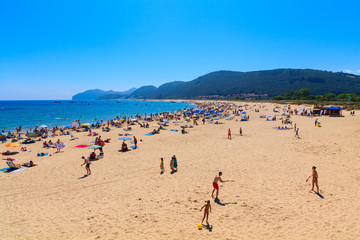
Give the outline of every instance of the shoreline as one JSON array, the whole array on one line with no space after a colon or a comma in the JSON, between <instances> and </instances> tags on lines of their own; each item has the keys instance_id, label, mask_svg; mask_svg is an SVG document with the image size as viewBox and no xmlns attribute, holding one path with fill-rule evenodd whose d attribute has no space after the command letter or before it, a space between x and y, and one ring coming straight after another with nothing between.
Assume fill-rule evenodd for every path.
<instances>
[{"instance_id":1,"label":"shoreline","mask_svg":"<svg viewBox=\"0 0 360 240\"><path fill-rule=\"evenodd\" d=\"M89 136L87 132L74 132L75 141L66 135L49 139L59 139L67 145L59 154L55 149L46 149L38 142L26 146L33 152L21 152L14 156L20 163L33 160L37 166L15 173L0 172L0 179L3 183L0 193L0 209L3 213L4 226L0 232L5 239L167 239L223 239L297 239L301 238L328 239L355 239L360 233L357 214L360 209L359 196L360 166L357 145L360 139L360 119L358 115L350 116L348 111L344 111L345 118L318 117L322 127L314 127L314 118L292 115L290 119L300 128L300 138L294 137L294 130L280 131L275 127L282 125L281 121L267 121L259 116L273 114L274 104L265 103L258 113L254 111L258 104L251 104L243 108L250 116L250 121L238 121L242 116L234 116L232 120L219 119L220 124L198 121L198 126L187 128L188 134L181 134L181 125L193 125L188 123L170 121L169 127L152 136L145 135L158 126L157 121L149 122L150 128L143 128L138 125L131 125L132 131L124 131L126 124L121 128L111 127L111 132L99 132L103 139L112 138L104 147L104 157L91 163L92 175L84 177L86 172L81 156L88 156L92 149L74 147L80 145L92 145L95 137ZM198 211L206 200L211 200L212 210L209 219L212 229L197 230L197 225L204 215ZM119 134L131 133L139 140L137 149L126 152L119 152L122 143ZM318 167L320 191L322 198L310 191L311 183L305 181L314 165ZM235 182L220 183L219 204L211 198L213 179L219 171L223 171L223 180L235 180ZM177 156L179 168L173 175L169 167L172 154ZM165 172L160 174L160 157L164 158ZM37 152L48 152L50 156L36 157ZM232 132L232 141L226 137L229 127ZM243 130L243 136L238 135L240 126ZM7 149L4 144L0 144L1 151ZM128 140L128 146L134 145ZM2 168L7 165L2 161Z\"/></svg>"}]
</instances>

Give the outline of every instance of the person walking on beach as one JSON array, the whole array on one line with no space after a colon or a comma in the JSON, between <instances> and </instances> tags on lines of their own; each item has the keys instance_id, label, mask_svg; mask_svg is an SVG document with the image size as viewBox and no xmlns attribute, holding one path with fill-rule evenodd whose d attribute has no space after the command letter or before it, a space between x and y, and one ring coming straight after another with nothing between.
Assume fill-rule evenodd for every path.
<instances>
[{"instance_id":1,"label":"person walking on beach","mask_svg":"<svg viewBox=\"0 0 360 240\"><path fill-rule=\"evenodd\" d=\"M174 167L174 168L177 173L178 170L178 166L177 159L175 155L173 155Z\"/></svg>"},{"instance_id":2,"label":"person walking on beach","mask_svg":"<svg viewBox=\"0 0 360 240\"><path fill-rule=\"evenodd\" d=\"M296 130L296 132L295 137L299 138L299 133L298 135L299 129L298 127Z\"/></svg>"},{"instance_id":3,"label":"person walking on beach","mask_svg":"<svg viewBox=\"0 0 360 240\"><path fill-rule=\"evenodd\" d=\"M296 122L294 125L294 132L296 132L297 127L296 126Z\"/></svg>"},{"instance_id":4,"label":"person walking on beach","mask_svg":"<svg viewBox=\"0 0 360 240\"><path fill-rule=\"evenodd\" d=\"M231 131L229 127L228 132L228 139L232 140L231 139Z\"/></svg>"},{"instance_id":5,"label":"person walking on beach","mask_svg":"<svg viewBox=\"0 0 360 240\"><path fill-rule=\"evenodd\" d=\"M203 208L204 210L204 215L202 221L202 225L203 223L203 222L206 216L206 223L209 225L208 221L209 213L211 213L211 207L210 200L208 200L204 206L200 209L200 213L201 212Z\"/></svg>"},{"instance_id":6,"label":"person walking on beach","mask_svg":"<svg viewBox=\"0 0 360 240\"><path fill-rule=\"evenodd\" d=\"M161 174L164 173L165 170L164 165L164 161L162 157L161 160L160 164Z\"/></svg>"},{"instance_id":7,"label":"person walking on beach","mask_svg":"<svg viewBox=\"0 0 360 240\"><path fill-rule=\"evenodd\" d=\"M137 140L135 136L133 138L135 146L136 149L137 147Z\"/></svg>"},{"instance_id":8,"label":"person walking on beach","mask_svg":"<svg viewBox=\"0 0 360 240\"><path fill-rule=\"evenodd\" d=\"M240 136L242 136L242 128L240 127L239 133L240 131Z\"/></svg>"},{"instance_id":9,"label":"person walking on beach","mask_svg":"<svg viewBox=\"0 0 360 240\"><path fill-rule=\"evenodd\" d=\"M89 158L85 158L83 155L82 158L84 161L84 163L80 166L84 166L82 165L86 164L85 167L87 171L87 175L90 175L91 173L90 166L91 162L90 162Z\"/></svg>"},{"instance_id":10,"label":"person walking on beach","mask_svg":"<svg viewBox=\"0 0 360 240\"><path fill-rule=\"evenodd\" d=\"M319 193L318 180L318 174L316 170L316 168L314 165L312 168L312 175L311 175L307 178L306 182L308 182L308 181L312 176L312 191L314 191L314 185L316 185L317 191L317 193Z\"/></svg>"},{"instance_id":11,"label":"person walking on beach","mask_svg":"<svg viewBox=\"0 0 360 240\"><path fill-rule=\"evenodd\" d=\"M222 172L219 172L218 175L215 176L213 183L213 188L214 188L212 192L212 198L214 198L214 193L216 189L216 195L215 199L218 199L219 187L218 182L224 183L225 182L235 182L232 180L225 180L227 181L222 180L221 175L222 177Z\"/></svg>"},{"instance_id":12,"label":"person walking on beach","mask_svg":"<svg viewBox=\"0 0 360 240\"><path fill-rule=\"evenodd\" d=\"M174 163L174 159L172 156L170 163L170 167L172 171L173 174L175 172Z\"/></svg>"}]
</instances>

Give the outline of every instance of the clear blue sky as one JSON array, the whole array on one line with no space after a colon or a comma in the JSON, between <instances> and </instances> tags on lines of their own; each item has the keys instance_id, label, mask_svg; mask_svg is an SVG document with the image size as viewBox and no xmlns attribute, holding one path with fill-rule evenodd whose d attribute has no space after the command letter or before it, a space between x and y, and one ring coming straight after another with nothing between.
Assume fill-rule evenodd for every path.
<instances>
[{"instance_id":1,"label":"clear blue sky","mask_svg":"<svg viewBox=\"0 0 360 240\"><path fill-rule=\"evenodd\" d=\"M281 68L308 68L335 71L348 71L360 75L360 1L326 1L288 0L284 1L228 0L179 0L79 1L52 0L42 1L21 1L11 0L0 3L0 99L70 99L72 95L93 88L121 90L148 85L158 86L169 81L188 81L207 73L218 70L248 71Z\"/></svg>"}]
</instances>

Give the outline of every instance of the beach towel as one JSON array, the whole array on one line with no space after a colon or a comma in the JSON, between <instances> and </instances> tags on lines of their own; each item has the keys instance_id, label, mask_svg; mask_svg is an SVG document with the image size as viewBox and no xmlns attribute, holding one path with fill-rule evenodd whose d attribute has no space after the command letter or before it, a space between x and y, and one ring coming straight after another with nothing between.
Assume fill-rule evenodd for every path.
<instances>
[{"instance_id":1,"label":"beach towel","mask_svg":"<svg viewBox=\"0 0 360 240\"><path fill-rule=\"evenodd\" d=\"M177 131L179 130L174 129L170 129L170 131L178 132Z\"/></svg>"},{"instance_id":2,"label":"beach towel","mask_svg":"<svg viewBox=\"0 0 360 240\"><path fill-rule=\"evenodd\" d=\"M6 171L10 169L9 167L1 169L0 170L1 171L3 172Z\"/></svg>"},{"instance_id":3,"label":"beach towel","mask_svg":"<svg viewBox=\"0 0 360 240\"><path fill-rule=\"evenodd\" d=\"M19 172L27 169L25 168L20 168L15 170L9 171L8 169L8 172L14 173Z\"/></svg>"},{"instance_id":4,"label":"beach towel","mask_svg":"<svg viewBox=\"0 0 360 240\"><path fill-rule=\"evenodd\" d=\"M136 149L140 147L138 147L132 146L129 148Z\"/></svg>"},{"instance_id":5,"label":"beach towel","mask_svg":"<svg viewBox=\"0 0 360 240\"><path fill-rule=\"evenodd\" d=\"M44 155L38 155L38 157L48 156L49 155L48 151L47 153L44 153Z\"/></svg>"},{"instance_id":6,"label":"beach towel","mask_svg":"<svg viewBox=\"0 0 360 240\"><path fill-rule=\"evenodd\" d=\"M144 134L147 136L153 136L155 134Z\"/></svg>"},{"instance_id":7,"label":"beach towel","mask_svg":"<svg viewBox=\"0 0 360 240\"><path fill-rule=\"evenodd\" d=\"M89 145L78 145L74 147L78 148L86 148L91 146Z\"/></svg>"}]
</instances>

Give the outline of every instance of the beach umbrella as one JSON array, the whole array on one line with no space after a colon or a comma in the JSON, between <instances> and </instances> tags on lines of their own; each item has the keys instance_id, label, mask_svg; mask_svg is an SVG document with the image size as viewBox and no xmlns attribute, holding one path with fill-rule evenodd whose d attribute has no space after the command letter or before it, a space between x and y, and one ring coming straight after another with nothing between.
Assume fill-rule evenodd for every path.
<instances>
[{"instance_id":1,"label":"beach umbrella","mask_svg":"<svg viewBox=\"0 0 360 240\"><path fill-rule=\"evenodd\" d=\"M187 114L191 114L191 112L187 112Z\"/></svg>"},{"instance_id":2,"label":"beach umbrella","mask_svg":"<svg viewBox=\"0 0 360 240\"><path fill-rule=\"evenodd\" d=\"M45 125L40 125L39 128L47 128L47 126Z\"/></svg>"},{"instance_id":3,"label":"beach umbrella","mask_svg":"<svg viewBox=\"0 0 360 240\"><path fill-rule=\"evenodd\" d=\"M84 123L84 124L81 125L83 126L90 126L92 124L88 123Z\"/></svg>"},{"instance_id":4,"label":"beach umbrella","mask_svg":"<svg viewBox=\"0 0 360 240\"><path fill-rule=\"evenodd\" d=\"M78 123L74 122L69 125L78 125Z\"/></svg>"},{"instance_id":5,"label":"beach umbrella","mask_svg":"<svg viewBox=\"0 0 360 240\"><path fill-rule=\"evenodd\" d=\"M192 113L199 113L200 111L199 110L196 110Z\"/></svg>"},{"instance_id":6,"label":"beach umbrella","mask_svg":"<svg viewBox=\"0 0 360 240\"><path fill-rule=\"evenodd\" d=\"M101 122L96 122L96 124L101 124Z\"/></svg>"},{"instance_id":7,"label":"beach umbrella","mask_svg":"<svg viewBox=\"0 0 360 240\"><path fill-rule=\"evenodd\" d=\"M93 145L88 148L89 149L97 149L102 147L98 145L97 145Z\"/></svg>"},{"instance_id":8,"label":"beach umbrella","mask_svg":"<svg viewBox=\"0 0 360 240\"><path fill-rule=\"evenodd\" d=\"M74 126L69 125L71 126L65 126L65 128L72 128Z\"/></svg>"},{"instance_id":9,"label":"beach umbrella","mask_svg":"<svg viewBox=\"0 0 360 240\"><path fill-rule=\"evenodd\" d=\"M241 114L246 114L246 112L242 112Z\"/></svg>"},{"instance_id":10,"label":"beach umbrella","mask_svg":"<svg viewBox=\"0 0 360 240\"><path fill-rule=\"evenodd\" d=\"M165 123L169 123L169 121L168 120L164 120Z\"/></svg>"},{"instance_id":11,"label":"beach umbrella","mask_svg":"<svg viewBox=\"0 0 360 240\"><path fill-rule=\"evenodd\" d=\"M120 140L125 140L123 141L127 140L131 140L133 138L127 137L121 137Z\"/></svg>"},{"instance_id":12,"label":"beach umbrella","mask_svg":"<svg viewBox=\"0 0 360 240\"><path fill-rule=\"evenodd\" d=\"M6 145L4 146L9 147L21 147L22 145L17 142L12 142Z\"/></svg>"},{"instance_id":13,"label":"beach umbrella","mask_svg":"<svg viewBox=\"0 0 360 240\"><path fill-rule=\"evenodd\" d=\"M222 111L224 110L220 110L216 112L221 113L224 112Z\"/></svg>"}]
</instances>

